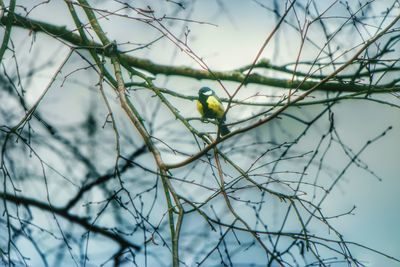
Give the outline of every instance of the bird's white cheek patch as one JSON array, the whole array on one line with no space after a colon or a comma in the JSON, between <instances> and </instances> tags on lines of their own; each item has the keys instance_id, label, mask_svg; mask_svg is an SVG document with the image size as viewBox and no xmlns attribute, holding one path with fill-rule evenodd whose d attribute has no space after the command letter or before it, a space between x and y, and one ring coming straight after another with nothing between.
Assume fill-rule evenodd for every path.
<instances>
[{"instance_id":1,"label":"bird's white cheek patch","mask_svg":"<svg viewBox=\"0 0 400 267\"><path fill-rule=\"evenodd\" d=\"M212 91L207 91L202 94L208 96L212 95Z\"/></svg>"}]
</instances>

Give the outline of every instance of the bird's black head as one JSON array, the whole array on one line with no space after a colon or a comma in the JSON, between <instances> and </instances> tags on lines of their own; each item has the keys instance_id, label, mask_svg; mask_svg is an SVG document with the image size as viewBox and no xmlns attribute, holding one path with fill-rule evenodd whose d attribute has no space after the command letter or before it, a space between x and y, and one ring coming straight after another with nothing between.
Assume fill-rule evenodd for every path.
<instances>
[{"instance_id":1,"label":"bird's black head","mask_svg":"<svg viewBox=\"0 0 400 267\"><path fill-rule=\"evenodd\" d=\"M213 90L208 87L202 87L199 91L199 97L204 96L202 97L207 97L215 94Z\"/></svg>"}]
</instances>

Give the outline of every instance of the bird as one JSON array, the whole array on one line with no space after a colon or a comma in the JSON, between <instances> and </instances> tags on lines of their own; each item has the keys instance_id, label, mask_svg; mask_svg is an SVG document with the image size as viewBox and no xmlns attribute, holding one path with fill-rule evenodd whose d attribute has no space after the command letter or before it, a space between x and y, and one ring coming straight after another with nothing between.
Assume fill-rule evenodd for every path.
<instances>
[{"instance_id":1,"label":"bird","mask_svg":"<svg viewBox=\"0 0 400 267\"><path fill-rule=\"evenodd\" d=\"M229 134L230 130L228 128L225 123L226 117L225 113L225 109L223 105L220 100L212 89L208 87L203 87L199 89L198 98L196 102L198 112L201 114L202 118L215 119L218 123L220 127L220 132L222 136Z\"/></svg>"}]
</instances>

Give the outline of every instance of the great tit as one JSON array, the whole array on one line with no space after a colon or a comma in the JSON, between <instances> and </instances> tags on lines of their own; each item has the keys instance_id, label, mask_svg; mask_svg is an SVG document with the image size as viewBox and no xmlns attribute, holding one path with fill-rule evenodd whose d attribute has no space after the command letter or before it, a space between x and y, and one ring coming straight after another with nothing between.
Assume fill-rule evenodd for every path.
<instances>
[{"instance_id":1,"label":"great tit","mask_svg":"<svg viewBox=\"0 0 400 267\"><path fill-rule=\"evenodd\" d=\"M224 107L219 99L216 95L214 91L208 87L202 87L198 93L198 100L196 101L197 109L203 118L216 119L220 127L220 131L222 136L229 134L230 132L225 123L226 118L225 115L225 111Z\"/></svg>"}]
</instances>

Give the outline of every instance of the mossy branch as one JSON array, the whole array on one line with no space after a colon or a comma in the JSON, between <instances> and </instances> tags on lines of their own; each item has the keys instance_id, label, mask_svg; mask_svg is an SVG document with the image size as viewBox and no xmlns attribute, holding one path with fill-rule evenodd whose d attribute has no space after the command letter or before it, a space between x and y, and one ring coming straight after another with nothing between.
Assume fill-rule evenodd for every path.
<instances>
[{"instance_id":1,"label":"mossy branch","mask_svg":"<svg viewBox=\"0 0 400 267\"><path fill-rule=\"evenodd\" d=\"M396 92L400 91L400 86L395 83L389 83L385 85L378 85L372 86L367 84L343 83L330 81L320 84L320 81L308 81L296 80L292 82L290 79L281 79L265 76L255 73L248 75L247 80L241 70L247 67L240 68L232 71L214 71L211 73L207 70L202 70L188 67L157 64L152 61L135 57L125 54L120 51L116 51L121 60L135 68L143 70L154 75L178 76L191 78L200 80L204 79L211 80L229 81L241 83L245 80L245 84L256 84L269 86L284 89L296 88L302 90L309 90L319 84L317 90L324 91L347 92L357 92L370 90L375 93L381 91L379 90ZM111 57L111 52L103 45L93 41L88 42L84 40L77 34L63 26L58 26L44 22L28 18L15 14L11 24L14 26L21 27L34 32L41 32L62 40L67 42L81 49L93 50L106 56ZM270 64L263 64L262 67L277 71L288 72L288 71ZM0 21L2 25L7 25L8 21L8 17L3 17ZM298 76L304 76L301 72Z\"/></svg>"}]
</instances>

